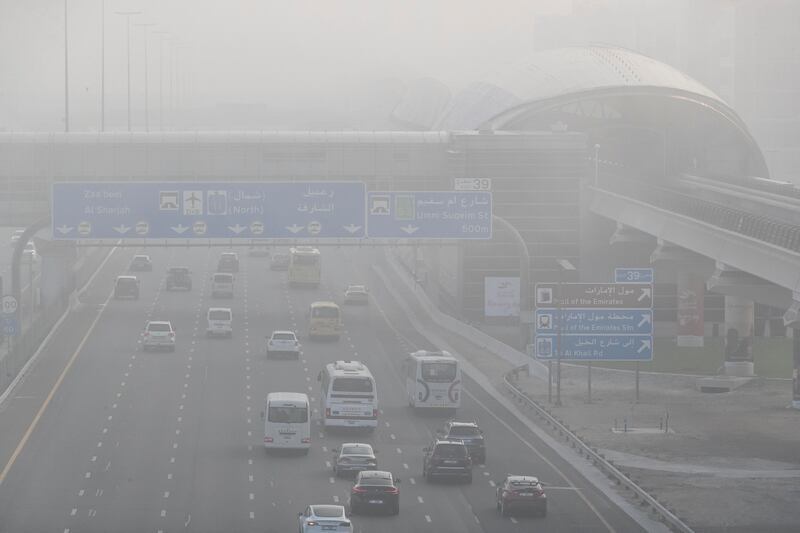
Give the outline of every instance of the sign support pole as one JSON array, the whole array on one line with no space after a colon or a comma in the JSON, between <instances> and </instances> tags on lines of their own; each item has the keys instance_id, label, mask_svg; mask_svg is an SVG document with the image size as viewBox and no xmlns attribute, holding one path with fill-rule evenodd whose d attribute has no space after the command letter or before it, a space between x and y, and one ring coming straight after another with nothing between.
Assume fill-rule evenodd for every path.
<instances>
[{"instance_id":1,"label":"sign support pole","mask_svg":"<svg viewBox=\"0 0 800 533\"><path fill-rule=\"evenodd\" d=\"M552 360L548 360L548 403L552 405L552 385L553 381L552 364Z\"/></svg>"},{"instance_id":2,"label":"sign support pole","mask_svg":"<svg viewBox=\"0 0 800 533\"><path fill-rule=\"evenodd\" d=\"M640 368L639 361L636 361L635 372L635 403L639 403L640 394L639 393L640 388L639 385L640 385L639 372Z\"/></svg>"},{"instance_id":3,"label":"sign support pole","mask_svg":"<svg viewBox=\"0 0 800 533\"><path fill-rule=\"evenodd\" d=\"M587 398L586 403L592 403L592 362L589 360L587 368L588 372L587 373Z\"/></svg>"},{"instance_id":4,"label":"sign support pole","mask_svg":"<svg viewBox=\"0 0 800 533\"><path fill-rule=\"evenodd\" d=\"M558 330L557 343L558 347L557 352L557 374L556 381L556 406L562 406L561 397L561 366L562 344L562 331L563 321L562 298L562 275L560 267L559 269L558 292L558 298L557 302L558 306Z\"/></svg>"}]
</instances>

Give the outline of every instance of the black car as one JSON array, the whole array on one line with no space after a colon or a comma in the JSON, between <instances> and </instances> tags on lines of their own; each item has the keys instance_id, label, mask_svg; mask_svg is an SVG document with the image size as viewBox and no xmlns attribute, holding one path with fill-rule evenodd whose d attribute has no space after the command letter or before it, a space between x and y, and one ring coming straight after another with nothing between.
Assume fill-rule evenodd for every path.
<instances>
[{"instance_id":1,"label":"black car","mask_svg":"<svg viewBox=\"0 0 800 533\"><path fill-rule=\"evenodd\" d=\"M238 273L239 271L239 261L238 254L233 252L226 252L221 255L218 264L217 272Z\"/></svg>"},{"instance_id":2,"label":"black car","mask_svg":"<svg viewBox=\"0 0 800 533\"><path fill-rule=\"evenodd\" d=\"M139 280L134 276L118 276L115 283L114 290L114 298L117 299L128 298L135 299L139 299Z\"/></svg>"},{"instance_id":3,"label":"black car","mask_svg":"<svg viewBox=\"0 0 800 533\"><path fill-rule=\"evenodd\" d=\"M433 443L424 449L423 475L428 483L437 478L444 478L459 479L468 483L472 483L472 462L465 444L459 440L452 440L436 439Z\"/></svg>"},{"instance_id":4,"label":"black car","mask_svg":"<svg viewBox=\"0 0 800 533\"><path fill-rule=\"evenodd\" d=\"M485 440L482 432L475 422L460 422L451 420L447 422L441 430L437 431L437 435L441 438L448 440L460 440L465 444L472 460L475 463L485 464L486 460L486 455Z\"/></svg>"},{"instance_id":5,"label":"black car","mask_svg":"<svg viewBox=\"0 0 800 533\"><path fill-rule=\"evenodd\" d=\"M167 273L166 284L166 290L172 290L178 288L184 289L190 291L192 290L192 282L189 269L186 267L170 267Z\"/></svg>"},{"instance_id":6,"label":"black car","mask_svg":"<svg viewBox=\"0 0 800 533\"><path fill-rule=\"evenodd\" d=\"M153 267L150 257L147 255L135 255L132 260L129 269L131 271L152 271Z\"/></svg>"},{"instance_id":7,"label":"black car","mask_svg":"<svg viewBox=\"0 0 800 533\"><path fill-rule=\"evenodd\" d=\"M388 510L389 514L395 515L399 514L399 489L400 479L396 478L389 472L372 470L373 471L361 471L357 476L350 495L350 513L355 514L364 513L371 509L382 510Z\"/></svg>"}]
</instances>

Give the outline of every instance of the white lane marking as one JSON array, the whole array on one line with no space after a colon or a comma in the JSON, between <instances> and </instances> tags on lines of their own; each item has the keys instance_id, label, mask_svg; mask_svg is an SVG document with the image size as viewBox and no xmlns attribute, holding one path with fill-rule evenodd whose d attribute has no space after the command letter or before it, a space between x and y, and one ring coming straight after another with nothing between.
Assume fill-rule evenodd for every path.
<instances>
[{"instance_id":1,"label":"white lane marking","mask_svg":"<svg viewBox=\"0 0 800 533\"><path fill-rule=\"evenodd\" d=\"M108 432L108 428L103 428L102 432L103 434L107 434Z\"/></svg>"},{"instance_id":2,"label":"white lane marking","mask_svg":"<svg viewBox=\"0 0 800 533\"><path fill-rule=\"evenodd\" d=\"M327 452L328 451L326 446L322 446L322 450L323 452Z\"/></svg>"},{"instance_id":3,"label":"white lane marking","mask_svg":"<svg viewBox=\"0 0 800 533\"><path fill-rule=\"evenodd\" d=\"M97 447L99 447L97 448L102 447L102 441L101 441L99 443L98 441Z\"/></svg>"},{"instance_id":4,"label":"white lane marking","mask_svg":"<svg viewBox=\"0 0 800 533\"><path fill-rule=\"evenodd\" d=\"M176 435L180 435L180 429L176 429L175 433Z\"/></svg>"},{"instance_id":5,"label":"white lane marking","mask_svg":"<svg viewBox=\"0 0 800 533\"><path fill-rule=\"evenodd\" d=\"M423 496L417 496L417 499L420 504L423 504L424 502L423 498L421 497Z\"/></svg>"},{"instance_id":6,"label":"white lane marking","mask_svg":"<svg viewBox=\"0 0 800 533\"><path fill-rule=\"evenodd\" d=\"M249 481L250 483L254 482L254 477L251 473L249 476Z\"/></svg>"},{"instance_id":7,"label":"white lane marking","mask_svg":"<svg viewBox=\"0 0 800 533\"><path fill-rule=\"evenodd\" d=\"M165 491L163 497L164 498L168 498L170 494L170 492L169 491Z\"/></svg>"},{"instance_id":8,"label":"white lane marking","mask_svg":"<svg viewBox=\"0 0 800 533\"><path fill-rule=\"evenodd\" d=\"M496 488L496 483L492 480L489 480L489 485L494 488L495 486Z\"/></svg>"},{"instance_id":9,"label":"white lane marking","mask_svg":"<svg viewBox=\"0 0 800 533\"><path fill-rule=\"evenodd\" d=\"M177 443L173 443L173 449L177 449L178 447L178 443L176 442Z\"/></svg>"},{"instance_id":10,"label":"white lane marking","mask_svg":"<svg viewBox=\"0 0 800 533\"><path fill-rule=\"evenodd\" d=\"M97 458L97 456L93 456L90 460L92 462L96 462Z\"/></svg>"},{"instance_id":11,"label":"white lane marking","mask_svg":"<svg viewBox=\"0 0 800 533\"><path fill-rule=\"evenodd\" d=\"M87 472L86 471L85 476L86 479L91 478L91 472Z\"/></svg>"},{"instance_id":12,"label":"white lane marking","mask_svg":"<svg viewBox=\"0 0 800 533\"><path fill-rule=\"evenodd\" d=\"M329 469L332 468L332 465L330 461L325 461L326 467L327 468Z\"/></svg>"},{"instance_id":13,"label":"white lane marking","mask_svg":"<svg viewBox=\"0 0 800 533\"><path fill-rule=\"evenodd\" d=\"M115 403L113 404L112 405L112 409L115 409L119 406L117 405L119 404Z\"/></svg>"},{"instance_id":14,"label":"white lane marking","mask_svg":"<svg viewBox=\"0 0 800 533\"><path fill-rule=\"evenodd\" d=\"M390 434L390 438L393 440L397 439L395 438L397 437L393 434Z\"/></svg>"},{"instance_id":15,"label":"white lane marking","mask_svg":"<svg viewBox=\"0 0 800 533\"><path fill-rule=\"evenodd\" d=\"M516 524L519 522L513 517L511 517L509 518L512 523Z\"/></svg>"},{"instance_id":16,"label":"white lane marking","mask_svg":"<svg viewBox=\"0 0 800 533\"><path fill-rule=\"evenodd\" d=\"M431 521L432 523L431 517L429 515L425 515L425 517L426 521L430 523Z\"/></svg>"},{"instance_id":17,"label":"white lane marking","mask_svg":"<svg viewBox=\"0 0 800 533\"><path fill-rule=\"evenodd\" d=\"M85 489L81 489L78 494L79 496L83 496L85 493Z\"/></svg>"},{"instance_id":18,"label":"white lane marking","mask_svg":"<svg viewBox=\"0 0 800 533\"><path fill-rule=\"evenodd\" d=\"M416 484L415 480L412 476L410 479L409 477L409 480L412 485Z\"/></svg>"},{"instance_id":19,"label":"white lane marking","mask_svg":"<svg viewBox=\"0 0 800 533\"><path fill-rule=\"evenodd\" d=\"M333 484L335 483L335 478L333 477L329 477L329 481L332 485Z\"/></svg>"},{"instance_id":20,"label":"white lane marking","mask_svg":"<svg viewBox=\"0 0 800 533\"><path fill-rule=\"evenodd\" d=\"M408 471L409 467L407 463L403 463L403 467L406 471L407 469Z\"/></svg>"},{"instance_id":21,"label":"white lane marking","mask_svg":"<svg viewBox=\"0 0 800 533\"><path fill-rule=\"evenodd\" d=\"M169 473L171 474L168 474L167 478L168 480L172 480L173 476L173 474Z\"/></svg>"},{"instance_id":22,"label":"white lane marking","mask_svg":"<svg viewBox=\"0 0 800 533\"><path fill-rule=\"evenodd\" d=\"M161 512L161 517L165 517L166 515L166 510L162 509Z\"/></svg>"},{"instance_id":23,"label":"white lane marking","mask_svg":"<svg viewBox=\"0 0 800 533\"><path fill-rule=\"evenodd\" d=\"M339 497L337 495L333 495L333 501L336 503L340 502L339 501Z\"/></svg>"},{"instance_id":24,"label":"white lane marking","mask_svg":"<svg viewBox=\"0 0 800 533\"><path fill-rule=\"evenodd\" d=\"M73 508L71 511L71 516L75 516L77 513L77 508Z\"/></svg>"},{"instance_id":25,"label":"white lane marking","mask_svg":"<svg viewBox=\"0 0 800 533\"><path fill-rule=\"evenodd\" d=\"M170 462L171 463L175 463L176 458L175 457L171 457Z\"/></svg>"},{"instance_id":26,"label":"white lane marking","mask_svg":"<svg viewBox=\"0 0 800 533\"><path fill-rule=\"evenodd\" d=\"M254 493L249 493L249 498L251 501L255 499L255 497Z\"/></svg>"},{"instance_id":27,"label":"white lane marking","mask_svg":"<svg viewBox=\"0 0 800 533\"><path fill-rule=\"evenodd\" d=\"M248 459L248 463L249 465L253 465L253 459Z\"/></svg>"},{"instance_id":28,"label":"white lane marking","mask_svg":"<svg viewBox=\"0 0 800 533\"><path fill-rule=\"evenodd\" d=\"M250 519L254 520L255 518L254 512L251 511L249 514Z\"/></svg>"},{"instance_id":29,"label":"white lane marking","mask_svg":"<svg viewBox=\"0 0 800 533\"><path fill-rule=\"evenodd\" d=\"M109 460L107 463L107 464L104 469L106 472L110 470L111 465L111 461Z\"/></svg>"},{"instance_id":30,"label":"white lane marking","mask_svg":"<svg viewBox=\"0 0 800 533\"><path fill-rule=\"evenodd\" d=\"M185 520L184 526L185 528L188 527L188 526L191 521L191 514L188 514L187 517L186 522Z\"/></svg>"},{"instance_id":31,"label":"white lane marking","mask_svg":"<svg viewBox=\"0 0 800 533\"><path fill-rule=\"evenodd\" d=\"M484 472L483 474L484 476L488 476L491 474L488 472Z\"/></svg>"},{"instance_id":32,"label":"white lane marking","mask_svg":"<svg viewBox=\"0 0 800 533\"><path fill-rule=\"evenodd\" d=\"M398 454L402 454L402 450L400 448L396 448L396 450Z\"/></svg>"},{"instance_id":33,"label":"white lane marking","mask_svg":"<svg viewBox=\"0 0 800 533\"><path fill-rule=\"evenodd\" d=\"M388 422L384 422L385 426L385 427L389 428L390 427L390 423L387 421Z\"/></svg>"}]
</instances>

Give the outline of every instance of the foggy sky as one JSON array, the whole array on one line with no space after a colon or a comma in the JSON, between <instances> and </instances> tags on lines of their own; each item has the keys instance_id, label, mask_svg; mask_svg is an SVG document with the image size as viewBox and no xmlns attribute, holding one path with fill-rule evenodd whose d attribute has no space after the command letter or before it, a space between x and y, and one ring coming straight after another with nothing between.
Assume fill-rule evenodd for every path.
<instances>
[{"instance_id":1,"label":"foggy sky","mask_svg":"<svg viewBox=\"0 0 800 533\"><path fill-rule=\"evenodd\" d=\"M151 34L148 38L148 67L151 122L158 102L160 58L163 63L163 98L167 101L174 51L177 75L172 77L173 95L187 108L225 103L263 104L272 107L297 108L310 101L334 104L350 91L384 78L396 78L406 82L425 76L435 77L454 87L465 84L532 49L536 14L569 13L571 0L269 0L106 0L106 128L124 130L126 122L126 20L115 11L142 11L131 22L156 24L146 31L169 31L169 36ZM27 124L30 129L58 130L63 128L64 84L64 0L0 0L0 123ZM68 0L71 130L97 130L99 122L100 86L101 0ZM131 27L131 94L134 122L142 123L144 100L144 27Z\"/></svg>"}]
</instances>

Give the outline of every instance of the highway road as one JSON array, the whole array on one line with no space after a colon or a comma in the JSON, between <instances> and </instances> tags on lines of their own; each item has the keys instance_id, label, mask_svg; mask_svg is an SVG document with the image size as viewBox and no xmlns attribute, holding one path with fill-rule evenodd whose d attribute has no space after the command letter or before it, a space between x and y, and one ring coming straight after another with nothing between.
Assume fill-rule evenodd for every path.
<instances>
[{"instance_id":1,"label":"highway road","mask_svg":"<svg viewBox=\"0 0 800 533\"><path fill-rule=\"evenodd\" d=\"M427 484L421 477L422 450L444 418L412 413L406 405L398 367L407 347L427 346L378 287L372 288L376 301L370 306L344 308L346 332L339 342L311 342L305 335L305 312L311 301L328 298L340 301L345 284L368 280L373 250L323 249L324 281L319 289L289 289L284 272L269 272L268 259L247 257L243 251L234 300L211 299L208 287L221 249L150 249L155 271L140 274L142 293L139 301L99 300L103 308L89 331L65 331L54 338L83 339L57 389L31 391L31 398L51 398L24 442L5 467L0 487L0 532L296 532L298 512L310 503L346 503L351 483L331 476L332 449L344 441L363 440L379 449L379 465L402 478L400 516L353 516L356 531L429 532L640 532L639 526L480 388L469 382L459 418L478 421L487 437L488 462L476 469L473 484ZM338 359L357 359L366 363L376 377L381 405L379 428L374 434L323 433L314 415L310 455L268 455L262 447L263 425L260 415L268 391L306 391L319 406L316 376L325 363ZM508 473L533 474L548 483L549 511L547 518L501 518L494 509L494 483ZM177 330L178 347L174 353L140 351L140 332L147 319L170 319ZM301 360L265 360L264 335L284 327L300 331L304 350ZM208 306L232 306L235 332L232 339L205 339L205 313ZM167 267L187 264L193 271L194 291L169 293L163 289ZM126 248L108 266L117 268L136 251ZM25 382L15 396L26 399ZM101 293L110 294L109 276Z\"/></svg>"}]
</instances>

